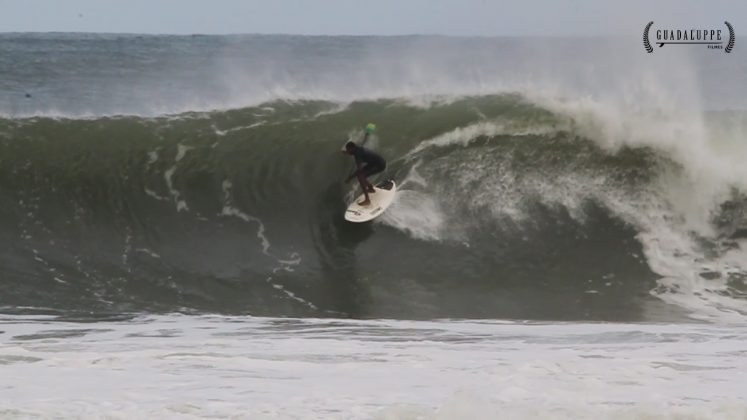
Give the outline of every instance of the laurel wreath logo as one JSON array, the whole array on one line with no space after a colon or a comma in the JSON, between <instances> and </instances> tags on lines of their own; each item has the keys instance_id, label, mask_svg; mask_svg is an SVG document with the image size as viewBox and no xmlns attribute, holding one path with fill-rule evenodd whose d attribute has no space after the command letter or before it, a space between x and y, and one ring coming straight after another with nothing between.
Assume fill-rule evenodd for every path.
<instances>
[{"instance_id":1,"label":"laurel wreath logo","mask_svg":"<svg viewBox=\"0 0 747 420\"><path fill-rule=\"evenodd\" d=\"M733 50L736 38L734 28L728 21L724 21L724 22L728 29L729 33L729 40L727 44L724 48L725 53L729 53ZM648 53L653 53L653 48L651 45L649 38L649 32L651 27L654 23L654 21L650 21L645 27L643 33L643 43L644 47ZM664 41L658 44L660 47L664 45Z\"/></svg>"},{"instance_id":2,"label":"laurel wreath logo","mask_svg":"<svg viewBox=\"0 0 747 420\"><path fill-rule=\"evenodd\" d=\"M728 29L730 34L729 41L727 45L724 49L725 53L730 53L732 50L734 46L735 40L735 33L733 28L731 24L727 21L724 22Z\"/></svg>"},{"instance_id":3,"label":"laurel wreath logo","mask_svg":"<svg viewBox=\"0 0 747 420\"><path fill-rule=\"evenodd\" d=\"M643 33L643 43L645 48L648 53L652 53L653 52L653 48L650 43L649 40L648 33L650 28L653 24L655 22L651 21L646 25L646 26Z\"/></svg>"}]
</instances>

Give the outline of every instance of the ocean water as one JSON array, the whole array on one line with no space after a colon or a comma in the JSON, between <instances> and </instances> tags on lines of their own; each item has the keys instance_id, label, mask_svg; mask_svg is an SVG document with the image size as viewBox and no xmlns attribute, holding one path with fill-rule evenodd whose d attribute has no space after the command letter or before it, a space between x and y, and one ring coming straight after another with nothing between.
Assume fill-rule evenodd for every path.
<instances>
[{"instance_id":1,"label":"ocean water","mask_svg":"<svg viewBox=\"0 0 747 420\"><path fill-rule=\"evenodd\" d=\"M0 237L6 245L0 255L0 415L5 418L307 418L452 419L475 418L747 418L747 283L747 102L747 62L737 46L732 53L686 47L646 53L638 39L522 38L230 36L54 34L0 34ZM358 192L343 182L352 162L338 151L347 140L360 141L367 122L378 124L369 145L388 159L387 173L402 187L395 204L372 224L354 225L343 221L344 208Z\"/></svg>"},{"instance_id":2,"label":"ocean water","mask_svg":"<svg viewBox=\"0 0 747 420\"><path fill-rule=\"evenodd\" d=\"M0 319L5 335L0 359L4 381L0 410L4 418L251 418L356 419L609 418L618 419L745 418L747 411L744 401L747 328L742 325L580 323L441 320L433 321L260 318L207 315L130 316L87 323L36 316L11 316Z\"/></svg>"}]
</instances>

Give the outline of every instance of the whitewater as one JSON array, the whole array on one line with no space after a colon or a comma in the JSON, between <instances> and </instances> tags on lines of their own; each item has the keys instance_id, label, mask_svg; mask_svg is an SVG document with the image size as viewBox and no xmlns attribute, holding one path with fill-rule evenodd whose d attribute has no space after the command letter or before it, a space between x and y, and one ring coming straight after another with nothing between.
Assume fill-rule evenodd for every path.
<instances>
[{"instance_id":1,"label":"whitewater","mask_svg":"<svg viewBox=\"0 0 747 420\"><path fill-rule=\"evenodd\" d=\"M530 38L231 36L52 34L0 34L0 237L6 245L0 255L0 411L3 418L587 418L746 418L747 292L747 111L744 55L688 47L647 54L637 38ZM387 174L402 186L394 205L372 224L350 225L341 216L358 191L343 183L351 164L339 151L344 141L362 141L362 127L371 121L379 127L368 145L388 158Z\"/></svg>"}]
</instances>

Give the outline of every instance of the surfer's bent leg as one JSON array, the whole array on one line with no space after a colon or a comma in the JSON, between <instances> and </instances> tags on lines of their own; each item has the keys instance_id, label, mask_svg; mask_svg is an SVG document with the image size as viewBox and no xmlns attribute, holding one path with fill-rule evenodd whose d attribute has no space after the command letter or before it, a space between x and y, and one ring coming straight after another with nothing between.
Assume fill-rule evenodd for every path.
<instances>
[{"instance_id":1,"label":"surfer's bent leg","mask_svg":"<svg viewBox=\"0 0 747 420\"><path fill-rule=\"evenodd\" d=\"M367 164L360 170L363 174L366 184L367 189L368 187L368 192L374 193L375 191L373 185L366 179L369 177L376 174L383 172L386 167L386 164L379 165L377 164Z\"/></svg>"},{"instance_id":2,"label":"surfer's bent leg","mask_svg":"<svg viewBox=\"0 0 747 420\"><path fill-rule=\"evenodd\" d=\"M370 192L369 189L368 185L370 185L366 179L364 172L365 166L364 168L356 172L356 176L359 182L364 194L365 198L365 200L359 204L364 205L366 205L362 203L368 203L370 202L368 194Z\"/></svg>"}]
</instances>

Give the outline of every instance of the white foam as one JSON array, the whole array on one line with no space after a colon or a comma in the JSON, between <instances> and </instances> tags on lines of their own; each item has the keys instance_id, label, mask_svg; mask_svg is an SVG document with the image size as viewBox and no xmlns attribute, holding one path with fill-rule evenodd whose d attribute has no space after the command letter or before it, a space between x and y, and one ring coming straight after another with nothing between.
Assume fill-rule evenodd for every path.
<instances>
[{"instance_id":1,"label":"white foam","mask_svg":"<svg viewBox=\"0 0 747 420\"><path fill-rule=\"evenodd\" d=\"M182 160L188 151L192 150L195 148L192 146L188 146L181 143L177 145L177 154L175 158L175 162L178 162Z\"/></svg>"},{"instance_id":2,"label":"white foam","mask_svg":"<svg viewBox=\"0 0 747 420\"><path fill-rule=\"evenodd\" d=\"M376 222L384 223L409 233L413 237L417 239L434 240L439 240L442 236L441 231L444 225L444 217L436 201L431 197L418 191L410 190L400 190L391 206Z\"/></svg>"},{"instance_id":3,"label":"white foam","mask_svg":"<svg viewBox=\"0 0 747 420\"><path fill-rule=\"evenodd\" d=\"M147 248L136 248L135 251L146 254L152 257L153 258L160 259L161 257L160 255L153 251Z\"/></svg>"},{"instance_id":4,"label":"white foam","mask_svg":"<svg viewBox=\"0 0 747 420\"><path fill-rule=\"evenodd\" d=\"M523 124L507 121L482 121L463 127L457 127L450 131L419 143L412 151L408 152L407 157L413 156L425 149L431 147L443 147L456 144L464 146L481 137L492 137L502 135L509 135L513 137L517 137L533 135L545 135L566 129L569 127L557 126L554 127L541 125L536 125L528 127Z\"/></svg>"},{"instance_id":5,"label":"white foam","mask_svg":"<svg viewBox=\"0 0 747 420\"><path fill-rule=\"evenodd\" d=\"M174 161L174 165L164 172L164 178L170 194L176 206L177 212L185 211L189 211L189 208L185 200L181 197L181 193L173 186L173 176L177 169L178 164L190 150L194 149L194 147L181 144L177 144L177 152ZM146 188L145 192L155 198L159 197L157 193L150 194L148 189Z\"/></svg>"},{"instance_id":6,"label":"white foam","mask_svg":"<svg viewBox=\"0 0 747 420\"><path fill-rule=\"evenodd\" d=\"M185 200L181 198L181 194L178 190L174 188L172 179L173 175L177 168L175 165L170 168L164 172L164 178L172 198L175 203L177 212L184 211L188 211L189 208Z\"/></svg>"},{"instance_id":7,"label":"white foam","mask_svg":"<svg viewBox=\"0 0 747 420\"><path fill-rule=\"evenodd\" d=\"M158 149L148 152L148 158L149 158L146 164L146 167L149 167L158 160L159 156L158 153Z\"/></svg>"},{"instance_id":8,"label":"white foam","mask_svg":"<svg viewBox=\"0 0 747 420\"><path fill-rule=\"evenodd\" d=\"M545 136L565 131L593 141L607 153L614 154L625 147L654 149L662 158L658 167L650 168L656 177L647 185L638 185L634 190L615 179L614 174L573 166L553 168L517 173L510 150L471 153L469 149L457 150L457 161L446 156L422 166L429 173L413 185L415 191L405 193L426 204L424 209L440 209L437 218L407 218L417 207L405 196L401 213L394 211L385 222L420 239L463 241L461 225L475 226L509 221L516 227L529 222L527 203L536 200L547 206L565 209L578 223L584 223L586 204L591 201L601 204L618 217L636 228L648 263L652 270L664 278L653 293L666 301L691 309L695 317L711 319L730 318L747 313L744 299L736 299L726 283L730 273L747 274L747 261L742 247L715 254L703 248L702 240L717 244L723 240L712 222L722 202L730 197L732 187L747 193L747 167L740 162L747 153L747 144L743 140L747 125L743 118L726 125L718 121L706 122L696 97L686 104L680 104L681 94L667 91L646 78L627 87L645 87L620 96L586 96L569 98L530 89L524 95L540 107L551 111L561 120L554 125L530 122L515 123L505 116L466 125L424 140L405 155L405 162L419 162L426 151L449 146L468 146L478 139L488 139L487 146L499 144L498 136ZM442 210L459 208L469 206L471 217ZM708 280L699 277L705 271L720 273L720 278ZM428 185L423 178L437 179Z\"/></svg>"},{"instance_id":9,"label":"white foam","mask_svg":"<svg viewBox=\"0 0 747 420\"><path fill-rule=\"evenodd\" d=\"M145 186L144 191L144 192L149 196L157 200L162 201L167 201L170 199L167 197L161 196L161 195L154 191L146 187Z\"/></svg>"},{"instance_id":10,"label":"white foam","mask_svg":"<svg viewBox=\"0 0 747 420\"><path fill-rule=\"evenodd\" d=\"M747 150L747 145L740 136L747 125L742 121L727 127L713 121L709 126L696 105L679 103L665 92L653 87L645 93L628 99L642 102L645 106L639 108L624 100L590 98L562 102L545 99L535 99L557 113L573 118L578 132L613 153L623 147L650 147L675 163L678 168L665 170L648 190L636 195L601 193L602 202L620 217L636 226L641 233L638 237L643 246L649 266L657 273L665 277L661 282L666 293L653 292L666 301L692 309L693 316L712 320L747 314L744 300L730 298L726 280L731 272L747 273L747 259L735 259L734 255L743 253L739 250L707 256L699 239L718 243L721 239L712 222L722 202L730 198L731 187L747 192L747 166L740 163ZM699 274L705 271L721 273L720 279L704 280Z\"/></svg>"},{"instance_id":11,"label":"white foam","mask_svg":"<svg viewBox=\"0 0 747 420\"><path fill-rule=\"evenodd\" d=\"M409 233L414 238L426 240L439 240L443 238L443 231L445 217L435 198L419 191L406 189L409 184L415 184L422 188L427 186L427 181L416 171L419 164L415 164L404 179L399 187L395 200L391 206L376 222L385 224Z\"/></svg>"},{"instance_id":12,"label":"white foam","mask_svg":"<svg viewBox=\"0 0 747 420\"><path fill-rule=\"evenodd\" d=\"M270 256L269 252L270 244L269 240L265 234L265 227L260 219L243 212L232 205L231 190L233 186L230 180L224 180L222 183L222 187L224 194L224 203L220 215L225 216L231 216L236 217L246 222L256 224L257 228L257 238L261 241L263 253Z\"/></svg>"},{"instance_id":13,"label":"white foam","mask_svg":"<svg viewBox=\"0 0 747 420\"><path fill-rule=\"evenodd\" d=\"M288 298L300 303L313 310L319 309L313 303L302 298L285 286L279 283L276 279L278 273L283 271L288 272L293 272L295 266L299 265L302 260L299 254L295 253L291 253L287 258L281 258L274 255L270 252L271 244L266 234L264 223L258 218L244 212L233 206L233 203L231 190L233 186L231 181L226 179L222 183L222 187L224 194L223 207L220 215L236 217L248 223L257 225L257 232L256 237L261 241L262 251L265 255L274 259L278 265L271 270L271 274L264 280L274 288L282 293Z\"/></svg>"},{"instance_id":14,"label":"white foam","mask_svg":"<svg viewBox=\"0 0 747 420\"><path fill-rule=\"evenodd\" d=\"M257 121L257 122L244 126L239 126L230 128L223 130L218 129L215 125L212 126L214 133L218 136L222 137L230 133L246 130L265 125L267 121Z\"/></svg>"},{"instance_id":15,"label":"white foam","mask_svg":"<svg viewBox=\"0 0 747 420\"><path fill-rule=\"evenodd\" d=\"M632 419L708 418L743 419L747 414L745 348L747 333L744 325L556 324L498 322L307 319L168 315L143 317L128 321L76 324L38 316L0 316L0 372L3 378L0 408L4 418L72 416L87 418L204 418L405 419L430 418L446 420L471 418Z\"/></svg>"}]
</instances>

